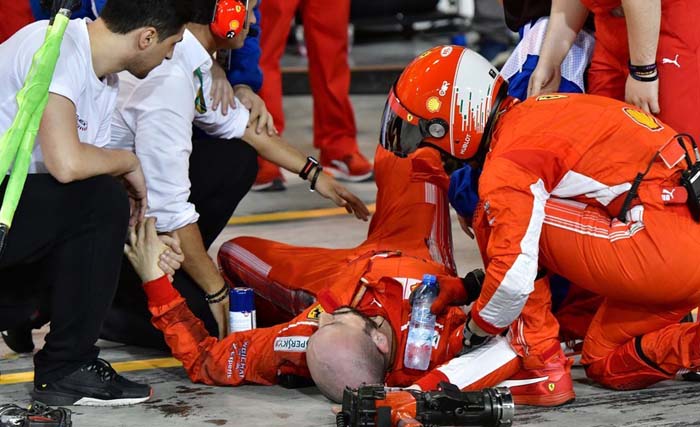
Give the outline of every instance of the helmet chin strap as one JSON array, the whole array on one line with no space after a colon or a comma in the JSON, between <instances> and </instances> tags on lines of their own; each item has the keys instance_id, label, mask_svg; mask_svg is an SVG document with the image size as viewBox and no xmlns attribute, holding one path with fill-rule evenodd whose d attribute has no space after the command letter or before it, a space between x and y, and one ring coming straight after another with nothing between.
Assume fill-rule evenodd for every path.
<instances>
[{"instance_id":1,"label":"helmet chin strap","mask_svg":"<svg viewBox=\"0 0 700 427\"><path fill-rule=\"evenodd\" d=\"M491 139L495 126L500 114L502 105L508 97L508 82L504 81L501 85L498 92L493 106L486 124L482 139L480 142L479 148L474 156L469 160L474 161L481 166L484 162L490 147Z\"/></svg>"}]
</instances>

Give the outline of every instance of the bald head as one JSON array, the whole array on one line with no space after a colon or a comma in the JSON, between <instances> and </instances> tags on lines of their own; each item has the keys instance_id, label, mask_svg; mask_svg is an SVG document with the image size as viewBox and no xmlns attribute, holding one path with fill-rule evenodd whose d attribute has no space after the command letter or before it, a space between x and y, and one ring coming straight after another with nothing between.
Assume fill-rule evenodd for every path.
<instances>
[{"instance_id":1,"label":"bald head","mask_svg":"<svg viewBox=\"0 0 700 427\"><path fill-rule=\"evenodd\" d=\"M364 384L384 384L385 370L385 360L372 336L362 329L343 323L334 323L320 329L309 338L306 355L308 367L312 378L321 392L329 399L336 402L342 401L343 392L346 386L356 388Z\"/></svg>"}]
</instances>

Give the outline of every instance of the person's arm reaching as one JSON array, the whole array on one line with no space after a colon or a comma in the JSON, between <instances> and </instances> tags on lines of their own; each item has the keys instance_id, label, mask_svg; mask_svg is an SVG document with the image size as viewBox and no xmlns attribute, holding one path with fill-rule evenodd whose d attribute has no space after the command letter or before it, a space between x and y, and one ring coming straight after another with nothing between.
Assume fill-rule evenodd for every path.
<instances>
[{"instance_id":1,"label":"person's arm reaching","mask_svg":"<svg viewBox=\"0 0 700 427\"><path fill-rule=\"evenodd\" d=\"M539 61L530 79L528 87L528 97L558 91L561 79L561 64L572 46L577 34L581 30L588 15L588 9L578 0L553 0L547 30L541 48Z\"/></svg>"},{"instance_id":2,"label":"person's arm reaching","mask_svg":"<svg viewBox=\"0 0 700 427\"><path fill-rule=\"evenodd\" d=\"M432 370L415 382L411 388L426 391L436 390L440 382L444 381L455 385L462 390L476 390L486 387L492 387L509 378L519 370L520 362L517 354L510 345L507 338L498 336L482 346L456 357L440 366Z\"/></svg>"},{"instance_id":3,"label":"person's arm reaching","mask_svg":"<svg viewBox=\"0 0 700 427\"><path fill-rule=\"evenodd\" d=\"M184 254L185 260L182 265L183 270L196 282L205 293L211 295L215 294L225 286L225 282L213 260L209 256L204 245L197 223L193 223L177 230L180 240L180 244ZM208 305L210 308L219 328L219 338L223 338L228 333L228 322L229 302L228 298L224 298L222 301Z\"/></svg>"},{"instance_id":4,"label":"person's arm reaching","mask_svg":"<svg viewBox=\"0 0 700 427\"><path fill-rule=\"evenodd\" d=\"M264 133L260 134L248 127L242 139L252 146L260 156L296 174L300 172L306 163L306 156L277 136L270 136ZM367 220L370 212L362 201L340 184L332 177L324 173L319 173L315 190L324 197L329 199L339 206L343 207L350 213L354 213L358 219ZM307 179L311 181L316 174L314 169Z\"/></svg>"},{"instance_id":5,"label":"person's arm reaching","mask_svg":"<svg viewBox=\"0 0 700 427\"><path fill-rule=\"evenodd\" d=\"M623 0L622 5L624 10L629 43L630 63L635 66L641 66L655 64L659 37L661 16L661 0ZM638 107L649 113L656 114L660 112L658 97L659 84L658 78L652 81L639 81L628 75L625 90L625 101ZM651 77L658 75L654 73Z\"/></svg>"},{"instance_id":6,"label":"person's arm reaching","mask_svg":"<svg viewBox=\"0 0 700 427\"><path fill-rule=\"evenodd\" d=\"M103 174L123 177L131 201L132 211L132 225L144 217L147 206L146 184L139 160L133 153L122 150L111 150L80 142L75 125L76 109L72 101L65 97L49 92L49 99L38 132L38 137L45 164L49 173L61 183L67 183Z\"/></svg>"},{"instance_id":7,"label":"person's arm reaching","mask_svg":"<svg viewBox=\"0 0 700 427\"><path fill-rule=\"evenodd\" d=\"M534 162L528 164L528 158L514 156L503 158L493 158L480 178L479 192L483 199L484 206L488 206L484 214L490 228L490 235L487 243L486 252L487 265L485 277L480 295L470 310L471 320L481 331L491 335L497 335L510 325L520 314L533 288L538 271L539 241L545 216L544 211L546 202L550 196L548 188L554 188L561 177L539 171L545 165ZM471 330L479 335L484 336L476 330Z\"/></svg>"}]
</instances>

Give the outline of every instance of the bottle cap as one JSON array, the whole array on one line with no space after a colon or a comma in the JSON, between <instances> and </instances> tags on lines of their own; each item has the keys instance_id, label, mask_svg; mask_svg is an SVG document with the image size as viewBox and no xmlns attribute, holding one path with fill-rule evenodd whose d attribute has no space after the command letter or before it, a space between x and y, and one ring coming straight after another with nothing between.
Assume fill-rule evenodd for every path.
<instances>
[{"instance_id":1,"label":"bottle cap","mask_svg":"<svg viewBox=\"0 0 700 427\"><path fill-rule=\"evenodd\" d=\"M254 291L250 288L240 287L236 287L230 289L230 311L243 312L250 312L254 310Z\"/></svg>"},{"instance_id":2,"label":"bottle cap","mask_svg":"<svg viewBox=\"0 0 700 427\"><path fill-rule=\"evenodd\" d=\"M429 286L433 287L437 285L437 280L435 275L429 274L424 274L422 283L427 286Z\"/></svg>"}]
</instances>

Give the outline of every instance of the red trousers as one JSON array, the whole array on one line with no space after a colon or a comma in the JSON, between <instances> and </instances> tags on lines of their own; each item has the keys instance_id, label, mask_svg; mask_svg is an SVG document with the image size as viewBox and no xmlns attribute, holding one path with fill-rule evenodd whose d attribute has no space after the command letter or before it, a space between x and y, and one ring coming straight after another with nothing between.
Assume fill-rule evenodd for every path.
<instances>
[{"instance_id":1,"label":"red trousers","mask_svg":"<svg viewBox=\"0 0 700 427\"><path fill-rule=\"evenodd\" d=\"M0 43L4 42L20 29L30 23L35 21L28 0L9 0L2 3L2 19L0 19Z\"/></svg>"},{"instance_id":2,"label":"red trousers","mask_svg":"<svg viewBox=\"0 0 700 427\"><path fill-rule=\"evenodd\" d=\"M642 388L662 380L672 378L680 368L697 369L700 365L700 324L679 323L680 319L700 303L700 270L695 259L700 247L700 225L692 220L685 205L654 206L645 208L640 220L625 224L611 218L601 209L551 198L545 206L545 221L540 240L540 265L552 272L563 276L584 289L603 296L604 300L594 317L585 337L582 357L588 376L606 386L617 389L631 389ZM550 318L543 318L544 327L530 337L539 342L554 336L555 327ZM547 289L537 287L531 297L543 302Z\"/></svg>"},{"instance_id":3,"label":"red trousers","mask_svg":"<svg viewBox=\"0 0 700 427\"><path fill-rule=\"evenodd\" d=\"M659 91L660 119L677 131L691 134L695 139L700 138L700 32L697 28L700 17L700 3L696 0L663 0L662 4L660 34L657 52L657 59L659 78ZM613 16L609 11L598 11L594 6L596 31L596 43L588 78L588 93L610 97L624 101L626 80L629 74L628 67L629 56L627 32L625 18Z\"/></svg>"},{"instance_id":4,"label":"red trousers","mask_svg":"<svg viewBox=\"0 0 700 427\"><path fill-rule=\"evenodd\" d=\"M350 0L265 0L260 3L261 19L261 52L260 64L263 74L263 85L259 93L273 117L280 133L284 130L285 122L282 101L282 85L280 61L285 50L291 22L299 8L303 22L305 38L308 54L309 76L313 100L314 146L320 150L322 163L326 164L331 160L338 159L357 151L355 118L349 97L350 73L348 62L348 28L350 8Z\"/></svg>"}]
</instances>

